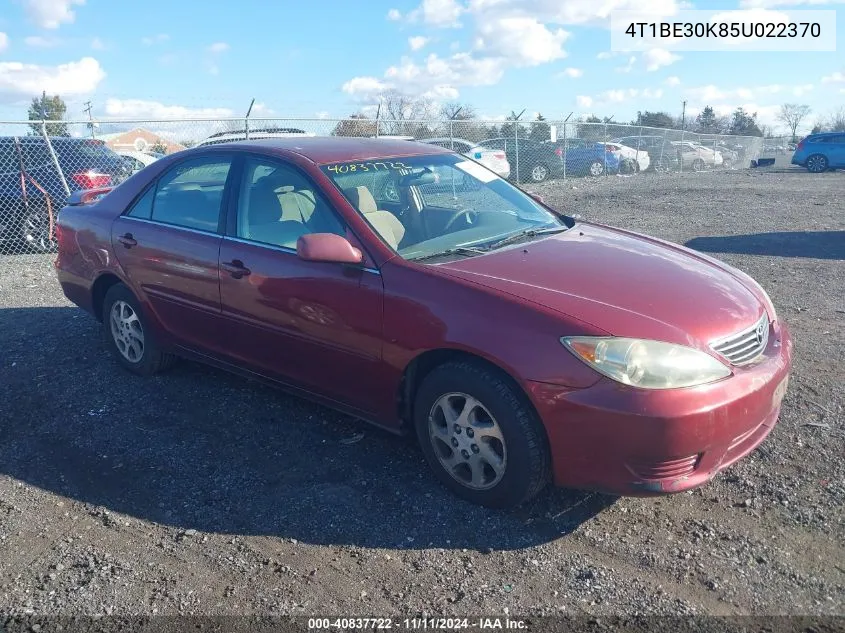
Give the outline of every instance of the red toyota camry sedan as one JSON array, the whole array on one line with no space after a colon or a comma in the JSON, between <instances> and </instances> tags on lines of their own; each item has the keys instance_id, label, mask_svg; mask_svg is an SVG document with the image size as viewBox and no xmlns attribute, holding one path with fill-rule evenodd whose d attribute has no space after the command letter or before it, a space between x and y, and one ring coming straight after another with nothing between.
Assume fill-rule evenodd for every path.
<instances>
[{"instance_id":1,"label":"red toyota camry sedan","mask_svg":"<svg viewBox=\"0 0 845 633\"><path fill-rule=\"evenodd\" d=\"M691 250L626 230L578 220L552 209L469 158L432 145L397 140L345 138L293 138L223 144L184 151L159 160L113 189L78 192L57 217L57 274L66 297L102 321L107 342L122 367L149 376L182 356L269 381L395 432L414 432L438 480L469 501L496 507L514 506L532 497L548 483L625 495L654 495L696 488L759 445L776 424L791 367L792 342L764 289L744 273Z\"/></svg>"}]
</instances>

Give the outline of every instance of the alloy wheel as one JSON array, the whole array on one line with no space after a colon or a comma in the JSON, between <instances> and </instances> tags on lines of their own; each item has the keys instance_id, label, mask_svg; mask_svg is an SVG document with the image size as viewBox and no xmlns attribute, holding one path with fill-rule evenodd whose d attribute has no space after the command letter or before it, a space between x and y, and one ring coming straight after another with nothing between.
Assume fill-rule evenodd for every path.
<instances>
[{"instance_id":1,"label":"alloy wheel","mask_svg":"<svg viewBox=\"0 0 845 633\"><path fill-rule=\"evenodd\" d=\"M541 182L545 180L548 176L549 172L548 168L544 165L535 165L531 172L531 177L534 182Z\"/></svg>"},{"instance_id":2,"label":"alloy wheel","mask_svg":"<svg viewBox=\"0 0 845 633\"><path fill-rule=\"evenodd\" d=\"M604 167L602 163L598 161L596 161L591 164L589 169L590 175L595 176L599 176L604 172Z\"/></svg>"},{"instance_id":3,"label":"alloy wheel","mask_svg":"<svg viewBox=\"0 0 845 633\"><path fill-rule=\"evenodd\" d=\"M503 433L495 419L480 401L465 393L456 392L443 395L433 405L429 414L429 437L436 456L444 470L465 487L475 490L487 490L495 486L504 476L507 464L507 452Z\"/></svg>"},{"instance_id":4,"label":"alloy wheel","mask_svg":"<svg viewBox=\"0 0 845 633\"><path fill-rule=\"evenodd\" d=\"M131 363L138 363L143 359L144 349L144 333L139 317L131 305L125 301L119 300L113 303L110 312L110 328L115 345L122 356Z\"/></svg>"},{"instance_id":5,"label":"alloy wheel","mask_svg":"<svg viewBox=\"0 0 845 633\"><path fill-rule=\"evenodd\" d=\"M827 167L827 161L825 157L820 155L812 155L807 161L807 167L809 171L815 173L819 173L825 171Z\"/></svg>"}]
</instances>

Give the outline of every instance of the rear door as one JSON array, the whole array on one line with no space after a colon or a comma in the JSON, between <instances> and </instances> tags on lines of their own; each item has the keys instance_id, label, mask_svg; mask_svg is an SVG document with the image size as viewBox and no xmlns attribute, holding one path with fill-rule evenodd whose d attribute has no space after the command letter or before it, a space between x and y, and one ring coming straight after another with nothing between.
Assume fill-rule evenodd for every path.
<instances>
[{"instance_id":1,"label":"rear door","mask_svg":"<svg viewBox=\"0 0 845 633\"><path fill-rule=\"evenodd\" d=\"M197 350L220 351L222 344L218 258L221 242L221 223L233 156L222 153L215 153L208 156L184 160L173 166L152 183L125 213L116 219L112 228L113 249L129 282L154 314L166 333L178 344Z\"/></svg>"},{"instance_id":2,"label":"rear door","mask_svg":"<svg viewBox=\"0 0 845 633\"><path fill-rule=\"evenodd\" d=\"M845 134L838 134L830 137L830 144L827 146L830 148L827 153L830 167L839 168L845 168Z\"/></svg>"}]
</instances>

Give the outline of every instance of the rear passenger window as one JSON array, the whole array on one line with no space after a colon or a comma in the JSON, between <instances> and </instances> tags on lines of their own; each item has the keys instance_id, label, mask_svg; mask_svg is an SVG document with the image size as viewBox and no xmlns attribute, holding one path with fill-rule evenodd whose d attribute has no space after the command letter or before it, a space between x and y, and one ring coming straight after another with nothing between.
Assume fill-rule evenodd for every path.
<instances>
[{"instance_id":1,"label":"rear passenger window","mask_svg":"<svg viewBox=\"0 0 845 633\"><path fill-rule=\"evenodd\" d=\"M143 219L151 219L152 215L153 201L155 194L155 187L150 187L146 193L141 198L136 201L127 214L128 216Z\"/></svg>"},{"instance_id":2,"label":"rear passenger window","mask_svg":"<svg viewBox=\"0 0 845 633\"><path fill-rule=\"evenodd\" d=\"M231 164L231 159L227 157L195 159L181 163L163 175L159 180L152 207L152 220L188 228L213 232L217 232L225 184Z\"/></svg>"}]
</instances>

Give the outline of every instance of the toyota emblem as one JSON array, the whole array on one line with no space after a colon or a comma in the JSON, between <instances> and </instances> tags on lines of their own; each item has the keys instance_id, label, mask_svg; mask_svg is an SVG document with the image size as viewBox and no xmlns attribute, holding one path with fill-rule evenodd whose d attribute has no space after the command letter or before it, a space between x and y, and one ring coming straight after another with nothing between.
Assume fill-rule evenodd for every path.
<instances>
[{"instance_id":1,"label":"toyota emblem","mask_svg":"<svg viewBox=\"0 0 845 633\"><path fill-rule=\"evenodd\" d=\"M764 336L764 329L765 325L763 323L759 324L756 330L756 340L757 344L761 344L763 340Z\"/></svg>"}]
</instances>

